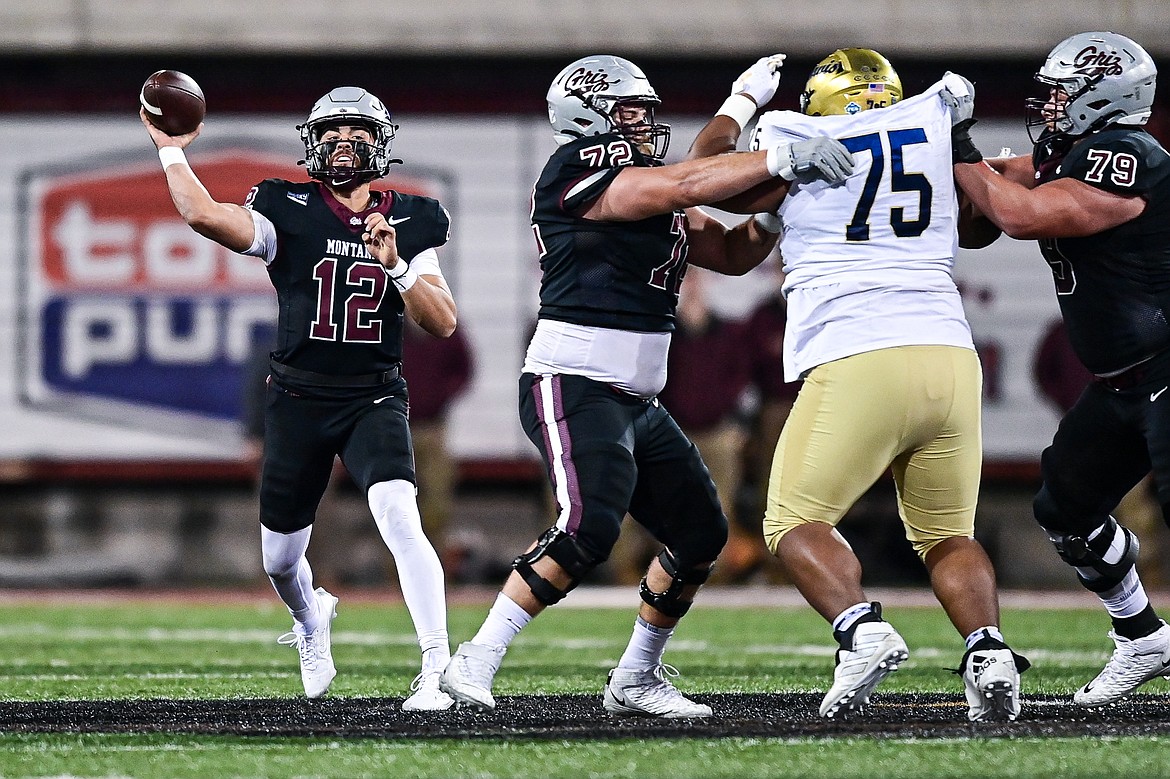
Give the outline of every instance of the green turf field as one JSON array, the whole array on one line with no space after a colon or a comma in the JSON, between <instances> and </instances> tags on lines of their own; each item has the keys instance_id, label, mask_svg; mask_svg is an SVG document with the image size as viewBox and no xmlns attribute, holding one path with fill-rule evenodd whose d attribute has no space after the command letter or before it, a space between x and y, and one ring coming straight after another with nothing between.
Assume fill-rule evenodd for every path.
<instances>
[{"instance_id":1,"label":"green turf field","mask_svg":"<svg viewBox=\"0 0 1170 779\"><path fill-rule=\"evenodd\" d=\"M1012 738L928 740L724 738L644 741L272 738L155 734L8 734L0 734L0 776L173 777L265 776L522 777L976 777L1170 776L1170 737L1055 739ZM17 603L0 610L0 634L8 651L0 654L0 701L32 701L175 698L196 699L300 698L295 652L274 642L290 623L275 597L258 596L254 604L220 606L174 602ZM827 629L808 608L695 608L676 634L666 659L683 671L676 684L695 693L823 691L831 674L832 652ZM515 642L497 679L496 694L596 693L624 647L634 610L556 608L541 615ZM417 670L417 649L404 608L398 603L347 602L343 597L334 629L334 654L339 673L330 697L402 697ZM1023 694L1068 694L1098 671L1108 657L1107 620L1099 610L1008 610L1002 624L1015 649L1029 656L1035 668L1024 676ZM881 690L949 693L961 700L961 681L949 671L960 660L961 644L939 609L887 606L885 611L911 647L911 659ZM450 619L453 643L469 638L482 619L487 606L452 608ZM1143 690L1166 696L1170 685L1158 679Z\"/></svg>"}]
</instances>

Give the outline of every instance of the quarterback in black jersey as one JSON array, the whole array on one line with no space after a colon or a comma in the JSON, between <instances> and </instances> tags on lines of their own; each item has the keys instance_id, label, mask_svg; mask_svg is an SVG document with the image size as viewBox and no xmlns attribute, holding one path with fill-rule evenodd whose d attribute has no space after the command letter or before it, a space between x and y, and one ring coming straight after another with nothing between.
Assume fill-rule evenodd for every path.
<instances>
[{"instance_id":1,"label":"quarterback in black jersey","mask_svg":"<svg viewBox=\"0 0 1170 779\"><path fill-rule=\"evenodd\" d=\"M519 386L521 423L544 459L559 511L554 525L520 556L480 631L459 647L441 678L441 688L463 703L484 710L493 710L492 681L510 641L532 618L564 596L610 554L627 512L665 546L642 580L640 612L630 644L605 685L603 705L612 714L669 717L706 717L712 709L685 697L670 682L662 658L666 643L726 542L727 526L712 480L698 452L655 396L663 387L679 284L689 264L740 275L759 264L774 247L776 237L752 219L730 230L694 206L722 201L778 176L791 181L799 175L837 182L852 170L852 160L841 144L824 137L762 151L662 165L671 128L654 120L659 98L641 70L628 60L608 55L582 58L566 67L554 80L546 97L557 146L534 187L531 216L542 274L538 325L526 355Z\"/></svg>"},{"instance_id":2,"label":"quarterback in black jersey","mask_svg":"<svg viewBox=\"0 0 1170 779\"><path fill-rule=\"evenodd\" d=\"M449 658L443 573L437 554L424 533L416 501L414 462L408 419L407 386L400 373L404 316L410 316L434 336L449 337L456 327L456 308L434 251L449 240L449 215L432 198L371 189L370 182L386 175L392 162L390 150L396 127L381 100L360 87L339 87L320 98L299 130L305 146L307 171L314 181L297 183L272 178L254 186L243 206L213 200L187 163L182 150L200 133L169 137L142 118L157 147L175 207L192 229L230 249L265 261L280 304L276 347L271 356L264 426L264 453L260 490L261 540L265 572L292 615L295 627L279 641L298 648L305 694L312 699L325 695L336 673L329 637L338 599L315 584L305 555L316 511L337 456L365 494L381 535L396 560L403 594L417 633L424 661L403 710L443 710L455 702L438 688L438 677Z\"/></svg>"},{"instance_id":3,"label":"quarterback in black jersey","mask_svg":"<svg viewBox=\"0 0 1170 779\"><path fill-rule=\"evenodd\" d=\"M1165 518L1170 503L1170 322L1170 154L1142 127L1150 116L1156 84L1156 67L1146 51L1133 40L1109 31L1074 34L1054 48L1035 78L1049 90L1047 96L1029 102L1034 155L955 165L956 179L978 209L1011 237L1036 239L1053 273L1058 300L1075 353L1096 378L1064 417L1041 461L1043 485L1034 502L1035 515L1064 561L1073 566L1082 585L1098 595L1112 619L1113 656L1100 674L1073 695L1076 703L1094 707L1114 702L1155 677L1170 675L1170 628L1156 614L1137 574L1138 538L1109 515L1124 495L1152 470Z\"/></svg>"}]
</instances>

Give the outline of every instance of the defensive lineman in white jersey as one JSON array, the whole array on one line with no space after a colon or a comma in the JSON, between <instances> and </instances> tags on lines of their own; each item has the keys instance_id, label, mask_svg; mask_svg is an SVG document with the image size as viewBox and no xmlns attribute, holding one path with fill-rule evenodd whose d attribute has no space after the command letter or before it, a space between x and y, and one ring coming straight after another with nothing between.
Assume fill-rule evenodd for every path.
<instances>
[{"instance_id":1,"label":"defensive lineman in white jersey","mask_svg":"<svg viewBox=\"0 0 1170 779\"><path fill-rule=\"evenodd\" d=\"M784 357L786 381L794 381L819 365L859 353L898 346L943 345L973 350L972 338L951 272L957 247L957 203L948 148L951 128L950 114L940 95L942 80L923 93L878 111L865 111L852 115L810 117L790 110L763 113L752 138L753 148L765 148L782 141L799 141L818 133L842 139L854 154L855 172L839 187L819 182L793 185L780 207L785 278L783 287L788 309Z\"/></svg>"},{"instance_id":2,"label":"defensive lineman in white jersey","mask_svg":"<svg viewBox=\"0 0 1170 779\"><path fill-rule=\"evenodd\" d=\"M893 471L906 535L927 568L935 594L967 645L961 663L970 720L1013 720L1019 713L1019 673L1028 663L1008 648L999 629L998 595L991 562L974 536L974 516L981 469L981 368L951 272L957 247L960 209L952 174L952 141L966 132L974 95L968 81L950 74L921 94L903 101L900 79L884 57L869 49L842 49L816 65L801 97L801 112L777 111L762 115L751 140L754 149L823 134L842 142L852 153L854 173L836 186L799 179L785 192L743 203L743 210L772 209L776 216L755 218L782 232L787 320L784 350L785 380L804 380L778 444L770 477L764 525L765 540L805 599L830 623L839 645L833 683L819 708L822 717L842 717L864 706L875 687L910 655L905 642L863 590L861 563L835 527L847 511L888 470ZM691 149L692 157L729 151L756 109L771 97L759 72L782 57L762 58L737 81L723 113L708 123Z\"/></svg>"}]
</instances>

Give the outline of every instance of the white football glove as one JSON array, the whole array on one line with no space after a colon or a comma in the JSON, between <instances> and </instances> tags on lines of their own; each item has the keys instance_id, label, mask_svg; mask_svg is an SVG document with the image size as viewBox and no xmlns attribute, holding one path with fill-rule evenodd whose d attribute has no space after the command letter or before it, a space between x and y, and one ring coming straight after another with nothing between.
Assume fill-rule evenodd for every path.
<instances>
[{"instance_id":1,"label":"white football glove","mask_svg":"<svg viewBox=\"0 0 1170 779\"><path fill-rule=\"evenodd\" d=\"M819 180L832 184L840 183L850 176L855 168L852 153L837 140L822 135L801 141L780 143L768 150L767 161L769 171L774 175L789 181L808 183Z\"/></svg>"},{"instance_id":2,"label":"white football glove","mask_svg":"<svg viewBox=\"0 0 1170 779\"><path fill-rule=\"evenodd\" d=\"M974 107L974 86L969 80L962 76L948 71L944 76L943 81L944 87L940 93L941 98L950 109L952 126L972 118Z\"/></svg>"},{"instance_id":3,"label":"white football glove","mask_svg":"<svg viewBox=\"0 0 1170 779\"><path fill-rule=\"evenodd\" d=\"M785 59L786 55L778 53L761 58L735 80L730 93L735 94L744 93L753 99L758 107L762 107L772 99L777 91L780 79L780 70Z\"/></svg>"},{"instance_id":4,"label":"white football glove","mask_svg":"<svg viewBox=\"0 0 1170 779\"><path fill-rule=\"evenodd\" d=\"M948 71L943 78L944 88L938 93L950 110L952 125L952 163L979 163L983 158L970 135L970 128L978 121L973 117L974 105L974 86L970 81L960 75Z\"/></svg>"}]
</instances>

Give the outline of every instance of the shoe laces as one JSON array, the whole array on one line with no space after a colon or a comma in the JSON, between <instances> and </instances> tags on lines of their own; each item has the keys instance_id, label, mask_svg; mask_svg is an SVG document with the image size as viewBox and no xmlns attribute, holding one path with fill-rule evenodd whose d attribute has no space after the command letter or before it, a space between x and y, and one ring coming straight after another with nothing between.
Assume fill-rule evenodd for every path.
<instances>
[{"instance_id":1,"label":"shoe laces","mask_svg":"<svg viewBox=\"0 0 1170 779\"><path fill-rule=\"evenodd\" d=\"M318 654L315 650L315 644L312 640L312 634L301 634L291 630L277 638L277 643L286 646L295 646L298 651L302 667L310 671L315 671L317 666Z\"/></svg>"},{"instance_id":2,"label":"shoe laces","mask_svg":"<svg viewBox=\"0 0 1170 779\"><path fill-rule=\"evenodd\" d=\"M675 667L671 665L663 663L653 669L654 676L666 684L671 685L669 678L676 678L680 675L680 671Z\"/></svg>"},{"instance_id":3,"label":"shoe laces","mask_svg":"<svg viewBox=\"0 0 1170 779\"><path fill-rule=\"evenodd\" d=\"M441 669L421 671L413 680L409 689L413 693L424 687L433 687L438 690L438 681L441 674Z\"/></svg>"},{"instance_id":4,"label":"shoe laces","mask_svg":"<svg viewBox=\"0 0 1170 779\"><path fill-rule=\"evenodd\" d=\"M660 664L649 671L653 680L641 685L646 692L656 696L661 696L669 698L684 697L677 689L670 680L679 676L681 672L675 667L668 664Z\"/></svg>"}]
</instances>

